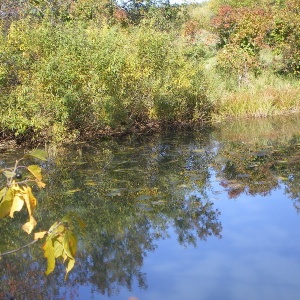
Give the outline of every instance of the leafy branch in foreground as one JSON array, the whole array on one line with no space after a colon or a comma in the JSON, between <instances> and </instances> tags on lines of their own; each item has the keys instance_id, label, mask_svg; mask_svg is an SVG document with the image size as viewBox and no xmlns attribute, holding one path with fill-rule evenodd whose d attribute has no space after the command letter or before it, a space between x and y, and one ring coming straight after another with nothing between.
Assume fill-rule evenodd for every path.
<instances>
[{"instance_id":1,"label":"leafy branch in foreground","mask_svg":"<svg viewBox=\"0 0 300 300\"><path fill-rule=\"evenodd\" d=\"M44 238L45 235L47 235L46 241L44 245L43 244L44 255L47 260L47 266L46 275L50 274L55 268L56 263L55 259L62 259L64 264L66 261L66 274L65 278L67 278L69 272L71 271L75 264L75 256L77 249L77 238L73 231L74 227L73 220L77 221L81 228L85 227L84 223L77 215L73 213L69 213L59 222L55 222L48 231L46 231L35 233L34 238L36 240Z\"/></svg>"},{"instance_id":2,"label":"leafy branch in foreground","mask_svg":"<svg viewBox=\"0 0 300 300\"><path fill-rule=\"evenodd\" d=\"M34 183L40 188L44 188L46 185L42 180L41 168L37 165L21 166L20 162L27 158L33 158L46 161L46 152L40 150L36 150L15 161L14 168L5 168L0 171L6 178L6 186L0 190L0 219L9 216L13 219L15 211L21 211L25 203L29 217L29 221L25 223L22 227L24 231L30 234L37 223L33 215L33 213L37 205L37 200L34 196L31 187L28 185ZM44 255L47 260L47 266L46 275L50 274L55 268L55 259L60 258L67 263L66 270L66 277L75 264L75 256L77 248L77 238L73 232L73 220L75 219L82 229L85 225L76 214L70 213L60 221L53 224L48 231L44 231L35 233L33 241L17 249L3 253L0 253L0 257L9 254L16 252L35 243L40 239L46 238L45 244L43 245Z\"/></svg>"},{"instance_id":3,"label":"leafy branch in foreground","mask_svg":"<svg viewBox=\"0 0 300 300\"><path fill-rule=\"evenodd\" d=\"M37 205L37 200L33 194L29 183L36 183L39 188L44 188L46 184L42 182L41 166L35 165L24 166L20 165L20 162L27 158L36 158L45 161L46 157L45 152L41 150L37 150L29 154L26 154L23 158L16 160L14 168L7 168L0 170L6 178L6 186L0 190L0 219L9 216L13 219L15 211L21 211L25 203L29 217L29 221L22 226L23 230L29 234L30 234L37 223L33 215L33 213Z\"/></svg>"}]
</instances>

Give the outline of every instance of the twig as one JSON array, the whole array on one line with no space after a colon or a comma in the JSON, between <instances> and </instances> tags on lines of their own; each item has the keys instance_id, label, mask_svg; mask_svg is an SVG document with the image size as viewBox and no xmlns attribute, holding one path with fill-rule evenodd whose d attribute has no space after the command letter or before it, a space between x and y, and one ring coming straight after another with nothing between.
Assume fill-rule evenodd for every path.
<instances>
[{"instance_id":1,"label":"twig","mask_svg":"<svg viewBox=\"0 0 300 300\"><path fill-rule=\"evenodd\" d=\"M13 171L14 174L16 172L19 161L20 160L16 160L15 165ZM12 182L14 178L14 176L12 176L7 184L7 186L11 186Z\"/></svg>"},{"instance_id":2,"label":"twig","mask_svg":"<svg viewBox=\"0 0 300 300\"><path fill-rule=\"evenodd\" d=\"M10 185L10 186L14 185L23 184L29 182L37 182L37 180L35 179L24 179L26 180L16 182Z\"/></svg>"},{"instance_id":3,"label":"twig","mask_svg":"<svg viewBox=\"0 0 300 300\"><path fill-rule=\"evenodd\" d=\"M0 257L6 255L14 253L23 249L37 242L39 240L37 239L35 240L34 240L27 244L22 246L23 247L21 247L17 249L2 253L0 253Z\"/></svg>"},{"instance_id":4,"label":"twig","mask_svg":"<svg viewBox=\"0 0 300 300\"><path fill-rule=\"evenodd\" d=\"M2 253L0 253L0 257L6 255L14 253L23 249L37 242L40 239L36 239L25 245L24 245L17 249ZM48 230L46 234L51 234L58 226L62 224L62 222L58 222L58 223L55 227L50 230Z\"/></svg>"}]
</instances>

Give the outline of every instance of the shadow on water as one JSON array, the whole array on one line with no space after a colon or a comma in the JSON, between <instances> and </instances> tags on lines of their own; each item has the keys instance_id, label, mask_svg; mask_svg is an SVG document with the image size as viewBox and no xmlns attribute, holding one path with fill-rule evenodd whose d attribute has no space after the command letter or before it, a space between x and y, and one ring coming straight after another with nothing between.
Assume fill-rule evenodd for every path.
<instances>
[{"instance_id":1,"label":"shadow on water","mask_svg":"<svg viewBox=\"0 0 300 300\"><path fill-rule=\"evenodd\" d=\"M63 281L64 271L60 263L50 276L44 276L45 264L41 249L41 243L10 256L3 257L0 262L0 299L76 299L78 287L87 285L92 291L110 296L118 293L121 288L131 289L135 281L141 289L147 289L147 275L143 271L143 262L148 253L155 251L160 241L169 238L170 231L175 232L178 243L186 247L195 246L213 236L221 238L222 226L220 219L220 212L208 195L213 191L212 179L214 175L228 197L238 199L242 194L267 196L273 190L283 186L298 211L300 207L300 140L298 119L281 119L277 118L224 124L213 130L205 130L157 135L141 139L127 138L123 140L104 141L90 145L81 144L66 148L61 148L51 152L51 162L45 167L47 187L41 191L36 191L39 205L36 215L39 222L37 230L47 228L66 213L72 211L80 215L87 225L85 234L81 237L75 267L67 281ZM21 212L13 219L2 219L0 231L1 237L0 252L15 249L31 241L32 237L20 232L20 225L27 216ZM1 155L2 166L11 162L14 158L15 152Z\"/></svg>"}]
</instances>

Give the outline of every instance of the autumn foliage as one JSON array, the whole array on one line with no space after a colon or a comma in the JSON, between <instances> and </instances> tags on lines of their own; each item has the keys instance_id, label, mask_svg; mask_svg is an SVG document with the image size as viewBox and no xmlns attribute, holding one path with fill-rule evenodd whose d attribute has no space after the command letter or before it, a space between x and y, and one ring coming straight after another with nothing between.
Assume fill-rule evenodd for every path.
<instances>
[{"instance_id":1,"label":"autumn foliage","mask_svg":"<svg viewBox=\"0 0 300 300\"><path fill-rule=\"evenodd\" d=\"M300 57L299 37L300 20L298 11L298 7L295 1L286 1L285 6L281 6L243 7L235 8L228 5L221 6L217 14L212 20L212 27L219 37L219 47L227 49L243 49L245 54L253 57L253 62L249 63L247 67L257 68L259 63L259 53L264 49L268 49L277 55L282 55L282 64L276 71L280 73L299 75L299 61ZM228 62L236 57L237 50L233 50ZM221 57L224 58L224 54L221 50ZM238 61L236 64L241 65Z\"/></svg>"},{"instance_id":2,"label":"autumn foliage","mask_svg":"<svg viewBox=\"0 0 300 300\"><path fill-rule=\"evenodd\" d=\"M27 234L31 234L37 223L34 216L34 212L37 206L37 200L32 191L32 185L36 184L39 188L43 188L47 185L42 181L42 170L40 166L36 164L24 165L19 164L27 159L33 159L46 161L46 153L41 150L35 150L16 161L14 168L5 168L0 170L6 179L6 186L0 190L0 219L7 217L14 218L14 214L21 211L24 206L26 206L29 220L21 227ZM46 239L43 247L44 255L47 260L47 266L46 275L50 274L55 269L56 259L61 259L66 265L66 278L73 267L75 263L75 256L77 248L77 238L73 231L74 225L74 221L82 227L85 225L77 215L69 213L59 221L55 222L48 231L34 232L34 240L30 243L18 249L4 253L0 253L0 257L20 250L34 243L40 239Z\"/></svg>"}]
</instances>

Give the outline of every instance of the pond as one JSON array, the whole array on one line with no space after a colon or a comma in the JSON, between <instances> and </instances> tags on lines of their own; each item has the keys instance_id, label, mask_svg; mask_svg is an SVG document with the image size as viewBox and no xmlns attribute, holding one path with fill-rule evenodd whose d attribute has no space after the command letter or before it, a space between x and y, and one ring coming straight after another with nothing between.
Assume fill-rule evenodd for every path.
<instances>
[{"instance_id":1,"label":"pond","mask_svg":"<svg viewBox=\"0 0 300 300\"><path fill-rule=\"evenodd\" d=\"M172 132L148 136L108 140L62 148L48 147L49 161L43 165L47 186L43 189L34 191L39 203L35 214L38 224L35 231L48 229L52 224L70 211L79 215L86 224L85 232L80 235L75 267L65 282L63 265L58 262L54 272L45 276L46 262L43 254L41 241L14 254L3 256L0 262L0 299L104 299L145 300L220 299L225 300L256 299L299 299L300 292L300 116L293 117L251 120L222 123L212 128L205 128L187 132ZM32 240L32 235L28 235L19 229L27 217L25 213L15 213L15 219L7 218L0 220L0 253L18 248ZM0 153L1 168L10 165L26 150L16 149Z\"/></svg>"}]
</instances>

